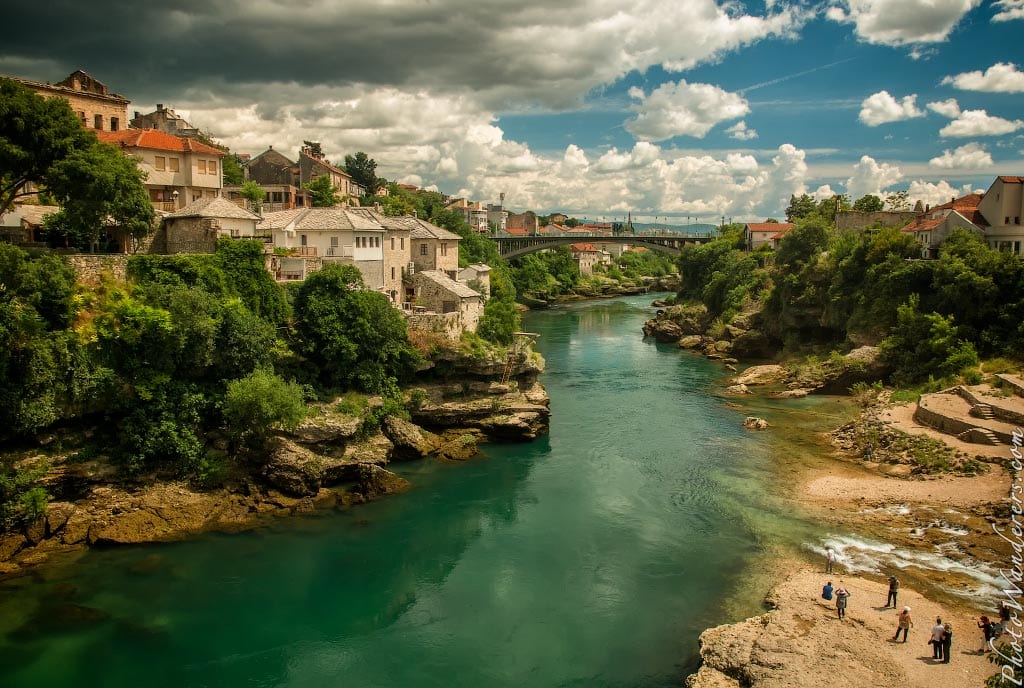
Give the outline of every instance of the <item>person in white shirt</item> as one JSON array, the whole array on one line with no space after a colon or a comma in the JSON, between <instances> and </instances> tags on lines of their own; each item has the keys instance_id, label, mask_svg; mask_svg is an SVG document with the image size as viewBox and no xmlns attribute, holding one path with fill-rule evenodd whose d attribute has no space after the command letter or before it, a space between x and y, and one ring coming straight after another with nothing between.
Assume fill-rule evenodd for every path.
<instances>
[{"instance_id":1,"label":"person in white shirt","mask_svg":"<svg viewBox=\"0 0 1024 688\"><path fill-rule=\"evenodd\" d=\"M933 647L933 659L939 660L943 660L943 645L942 643L945 630L941 618L937 618L935 626L932 627L931 632L931 636L929 642Z\"/></svg>"}]
</instances>

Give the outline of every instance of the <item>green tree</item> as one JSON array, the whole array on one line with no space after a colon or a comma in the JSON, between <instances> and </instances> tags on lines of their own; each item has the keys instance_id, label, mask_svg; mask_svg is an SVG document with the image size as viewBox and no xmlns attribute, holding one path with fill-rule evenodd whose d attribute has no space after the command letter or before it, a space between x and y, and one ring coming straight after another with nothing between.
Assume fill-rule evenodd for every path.
<instances>
[{"instance_id":1,"label":"green tree","mask_svg":"<svg viewBox=\"0 0 1024 688\"><path fill-rule=\"evenodd\" d=\"M805 193L798 197L792 194L790 202L785 211L786 213L787 222L794 222L799 219L806 217L815 213L817 209L817 204L814 198Z\"/></svg>"},{"instance_id":2,"label":"green tree","mask_svg":"<svg viewBox=\"0 0 1024 688\"><path fill-rule=\"evenodd\" d=\"M241 197L249 201L254 212L260 213L266 196L266 192L257 182L249 180L242 183L241 188L239 193Z\"/></svg>"},{"instance_id":3,"label":"green tree","mask_svg":"<svg viewBox=\"0 0 1024 688\"><path fill-rule=\"evenodd\" d=\"M885 203L889 210L894 211L904 211L909 210L911 206L909 202L909 193L906 189L901 191L893 192L886 196Z\"/></svg>"},{"instance_id":4,"label":"green tree","mask_svg":"<svg viewBox=\"0 0 1024 688\"><path fill-rule=\"evenodd\" d=\"M302 386L294 382L287 382L269 370L257 369L245 377L229 382L224 397L223 415L232 436L254 448L262 445L271 429L294 429L306 415Z\"/></svg>"},{"instance_id":5,"label":"green tree","mask_svg":"<svg viewBox=\"0 0 1024 688\"><path fill-rule=\"evenodd\" d=\"M333 185L328 176L323 175L315 178L303 186L304 189L311 191L311 205L314 207L333 207L341 203L341 199L338 193L338 188Z\"/></svg>"},{"instance_id":6,"label":"green tree","mask_svg":"<svg viewBox=\"0 0 1024 688\"><path fill-rule=\"evenodd\" d=\"M851 204L849 198L844 194L837 194L818 202L816 213L827 221L831 225L835 225L835 219L838 213L843 211L847 211L851 209Z\"/></svg>"},{"instance_id":7,"label":"green tree","mask_svg":"<svg viewBox=\"0 0 1024 688\"><path fill-rule=\"evenodd\" d=\"M244 174L238 156L229 152L222 160L222 167L223 183L226 185L238 186L243 184L244 180Z\"/></svg>"},{"instance_id":8,"label":"green tree","mask_svg":"<svg viewBox=\"0 0 1024 688\"><path fill-rule=\"evenodd\" d=\"M956 374L969 367L977 366L979 362L974 346L961 338L952 318L933 313L922 313L919 308L920 300L916 293L898 308L896 325L891 334L882 341L880 347L882 358L894 368L893 379L899 384L911 384L921 382L932 376L940 379Z\"/></svg>"},{"instance_id":9,"label":"green tree","mask_svg":"<svg viewBox=\"0 0 1024 688\"><path fill-rule=\"evenodd\" d=\"M377 163L364 152L360 151L354 155L345 155L345 169L355 182L364 188L368 194L375 194L378 189L382 186L384 182L376 176Z\"/></svg>"},{"instance_id":10,"label":"green tree","mask_svg":"<svg viewBox=\"0 0 1024 688\"><path fill-rule=\"evenodd\" d=\"M323 158L324 156L320 142L304 140L303 143L303 148L307 150L312 156L319 158Z\"/></svg>"},{"instance_id":11,"label":"green tree","mask_svg":"<svg viewBox=\"0 0 1024 688\"><path fill-rule=\"evenodd\" d=\"M853 203L853 210L864 212L878 212L883 210L884 206L884 202L879 196L871 194L866 194Z\"/></svg>"},{"instance_id":12,"label":"green tree","mask_svg":"<svg viewBox=\"0 0 1024 688\"><path fill-rule=\"evenodd\" d=\"M109 222L136 240L140 239L153 231L154 211L143 184L144 176L137 166L135 160L124 155L115 147L98 142L86 148L75 150L62 160L55 162L47 176L47 189L62 206L61 210L47 218L47 226L78 246L93 245L98 239L102 228Z\"/></svg>"},{"instance_id":13,"label":"green tree","mask_svg":"<svg viewBox=\"0 0 1024 688\"><path fill-rule=\"evenodd\" d=\"M78 150L87 148L95 142L95 135L84 129L66 101L60 97L44 98L12 79L0 78L0 213L6 212L17 198L30 194L24 189L27 183L46 186L52 166Z\"/></svg>"},{"instance_id":14,"label":"green tree","mask_svg":"<svg viewBox=\"0 0 1024 688\"><path fill-rule=\"evenodd\" d=\"M360 273L354 266L332 264L308 277L297 291L294 304L295 322L299 352L320 369L320 378L329 385L354 386L369 392L381 393L390 380L403 377L410 373L418 358L409 344L405 320L384 295L366 290Z\"/></svg>"},{"instance_id":15,"label":"green tree","mask_svg":"<svg viewBox=\"0 0 1024 688\"><path fill-rule=\"evenodd\" d=\"M507 298L503 299L491 298L484 307L484 312L478 324L477 333L483 338L498 344L508 345L512 343L513 333L521 329L521 318L519 310L515 302Z\"/></svg>"}]
</instances>

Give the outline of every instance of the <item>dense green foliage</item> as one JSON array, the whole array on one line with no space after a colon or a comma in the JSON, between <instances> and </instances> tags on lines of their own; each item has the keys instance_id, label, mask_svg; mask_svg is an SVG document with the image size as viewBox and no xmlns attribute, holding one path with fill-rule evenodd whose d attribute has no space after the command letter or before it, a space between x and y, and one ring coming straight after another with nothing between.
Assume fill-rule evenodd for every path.
<instances>
[{"instance_id":1,"label":"dense green foliage","mask_svg":"<svg viewBox=\"0 0 1024 688\"><path fill-rule=\"evenodd\" d=\"M404 378L412 371L419 357L408 343L405 320L383 294L364 290L361 274L353 265L328 265L305 280L296 293L294 305L298 352L319 369L319 378L326 384L341 387L353 387L373 393L384 393L392 380Z\"/></svg>"},{"instance_id":2,"label":"dense green foliage","mask_svg":"<svg viewBox=\"0 0 1024 688\"><path fill-rule=\"evenodd\" d=\"M857 232L836 232L829 215L836 208L836 197L815 205L809 196L794 197L787 212L797 226L784 236L774 254L763 250L748 255L738 249L737 237L728 232L712 243L685 248L679 262L682 279L681 299L704 301L711 315L726 321L746 304L760 303L762 307L755 326L778 345L794 353L841 348L854 338L881 341L884 360L893 368L896 382L911 384L953 376L978 364L978 356L1014 355L1024 343L1024 264L1016 257L989 249L979 236L955 229L943 244L938 260L921 260L921 247L911 236L891 227ZM857 202L861 208L878 209L878 197L866 197Z\"/></svg>"},{"instance_id":3,"label":"dense green foliage","mask_svg":"<svg viewBox=\"0 0 1024 688\"><path fill-rule=\"evenodd\" d=\"M231 435L237 440L259 448L268 433L271 428L294 429L305 415L303 388L296 383L286 381L267 369L256 369L244 377L228 383L224 399L224 416Z\"/></svg>"},{"instance_id":4,"label":"dense green foliage","mask_svg":"<svg viewBox=\"0 0 1024 688\"><path fill-rule=\"evenodd\" d=\"M376 176L377 163L364 152L360 151L354 155L345 155L345 171L352 177L353 181L363 187L369 195L373 195L385 182Z\"/></svg>"},{"instance_id":5,"label":"dense green foliage","mask_svg":"<svg viewBox=\"0 0 1024 688\"><path fill-rule=\"evenodd\" d=\"M238 186L243 184L245 180L243 171L238 157L234 154L229 153L222 159L222 173L224 185Z\"/></svg>"},{"instance_id":6,"label":"dense green foliage","mask_svg":"<svg viewBox=\"0 0 1024 688\"><path fill-rule=\"evenodd\" d=\"M45 186L53 166L73 153L90 147L96 140L95 135L83 127L65 99L59 98L43 98L25 86L11 79L0 77L0 213L6 212L18 196L27 195L23 188L29 182Z\"/></svg>"},{"instance_id":7,"label":"dense green foliage","mask_svg":"<svg viewBox=\"0 0 1024 688\"><path fill-rule=\"evenodd\" d=\"M250 202L252 211L259 213L262 207L266 197L266 192L257 182L249 180L241 184L239 195Z\"/></svg>"},{"instance_id":8,"label":"dense green foliage","mask_svg":"<svg viewBox=\"0 0 1024 688\"><path fill-rule=\"evenodd\" d=\"M314 178L302 187L310 192L310 202L313 207L332 207L341 203L341 198L338 193L339 189L332 184L328 176L324 175Z\"/></svg>"}]
</instances>

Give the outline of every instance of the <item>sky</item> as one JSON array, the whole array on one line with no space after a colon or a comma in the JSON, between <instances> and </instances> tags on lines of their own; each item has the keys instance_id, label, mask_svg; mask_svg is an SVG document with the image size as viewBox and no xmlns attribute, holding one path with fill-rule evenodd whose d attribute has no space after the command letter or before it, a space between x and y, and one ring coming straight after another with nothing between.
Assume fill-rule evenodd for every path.
<instances>
[{"instance_id":1,"label":"sky","mask_svg":"<svg viewBox=\"0 0 1024 688\"><path fill-rule=\"evenodd\" d=\"M7 8L9 32L0 46L0 74L56 83L80 68L132 101L128 111L150 112L161 102L239 153L258 154L271 146L295 159L303 140L320 141L328 158L341 165L345 156L362 150L377 161L380 177L494 204L504 192L506 208L610 220L630 214L641 221L706 222L781 219L791 194L876 196L907 189L911 199L936 204L990 185L996 175L1024 175L1024 0L716 0L288 0L182 0L176 3L127 3L120 0L50 0Z\"/></svg>"}]
</instances>

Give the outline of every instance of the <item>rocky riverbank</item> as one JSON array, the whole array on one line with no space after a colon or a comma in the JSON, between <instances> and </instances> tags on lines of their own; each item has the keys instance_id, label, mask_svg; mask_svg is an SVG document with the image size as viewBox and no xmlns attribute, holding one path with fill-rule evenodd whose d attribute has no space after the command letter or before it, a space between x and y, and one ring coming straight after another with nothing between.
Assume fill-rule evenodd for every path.
<instances>
[{"instance_id":1,"label":"rocky riverbank","mask_svg":"<svg viewBox=\"0 0 1024 688\"><path fill-rule=\"evenodd\" d=\"M854 420L821 437L821 454L786 475L784 493L794 509L820 525L817 541L805 543L804 560L769 560L761 564L776 575L764 603L772 611L732 624L706 630L700 637L701 670L687 681L690 688L721 688L725 686L817 686L824 672L835 668L828 681L859 688L947 685L979 685L997 669L977 649L981 642L974 621L980 613L995 614L999 604L998 567L1009 568L1011 549L993 530L993 525L1007 529L1009 476L1005 468L1010 448L966 443L916 423L911 405L893 405L883 393ZM899 606L911 605L916 625L908 644L892 643L896 611L883 607L889 574L897 574L903 583ZM924 633L938 615L951 622L956 632L952 664L934 664ZM826 578L853 591L848 619L840 623L833 606L818 598ZM746 370L732 383L779 385L786 370L764 366ZM819 568L825 546L832 547L839 556L838 573L828 576ZM781 415L771 432L800 432L797 413Z\"/></svg>"},{"instance_id":2,"label":"rocky riverbank","mask_svg":"<svg viewBox=\"0 0 1024 688\"><path fill-rule=\"evenodd\" d=\"M548 395L537 379L544 362L538 355L519 353L503 384L507 361L449 355L434 360L423 373L425 382L406 391L412 421L389 415L376 427L368 427L363 416L344 411L339 399L310 406L308 417L294 430L277 434L247 460L231 461L228 474L219 477L216 487L204 488L154 475L127 477L103 455L85 461L74 451L39 450L23 452L22 465L44 464L49 467L42 483L55 498L41 518L16 531L0 535L0 575L14 575L91 546L106 546L177 540L208 531L237 531L258 527L277 517L345 508L410 489L412 485L388 468L395 462L419 459L460 460L476 455L481 441L528 441L548 431ZM74 436L49 443L73 446Z\"/></svg>"}]
</instances>

